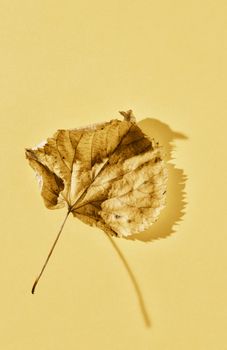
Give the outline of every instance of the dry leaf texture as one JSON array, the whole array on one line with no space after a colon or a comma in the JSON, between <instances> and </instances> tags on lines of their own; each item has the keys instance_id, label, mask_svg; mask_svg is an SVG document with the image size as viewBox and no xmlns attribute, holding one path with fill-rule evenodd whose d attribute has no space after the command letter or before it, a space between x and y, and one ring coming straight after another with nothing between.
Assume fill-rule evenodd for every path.
<instances>
[{"instance_id":1,"label":"dry leaf texture","mask_svg":"<svg viewBox=\"0 0 227 350\"><path fill-rule=\"evenodd\" d=\"M31 149L26 149L26 156L31 166L36 172L40 185L42 197L47 208L54 209L66 206L73 215L87 224L98 227L110 234L122 237L143 231L156 221L165 204L167 180L167 171L165 163L162 158L162 151L158 144L147 138L135 122L135 118L131 111L121 113L124 117L124 121L116 120L79 129L65 130L59 130L43 144Z\"/></svg>"}]
</instances>

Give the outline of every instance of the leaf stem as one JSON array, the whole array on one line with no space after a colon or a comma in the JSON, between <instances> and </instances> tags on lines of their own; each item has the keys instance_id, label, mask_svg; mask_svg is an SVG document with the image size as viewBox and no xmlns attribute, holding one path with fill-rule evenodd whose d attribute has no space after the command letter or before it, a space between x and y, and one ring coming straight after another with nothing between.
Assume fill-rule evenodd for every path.
<instances>
[{"instance_id":1,"label":"leaf stem","mask_svg":"<svg viewBox=\"0 0 227 350\"><path fill-rule=\"evenodd\" d=\"M66 215L58 233L56 238L51 248L43 266L40 272L33 285L31 292L33 294L35 293L35 289L45 269L52 254L55 247L60 236L66 221L70 212L70 209L69 209Z\"/></svg>"},{"instance_id":2,"label":"leaf stem","mask_svg":"<svg viewBox=\"0 0 227 350\"><path fill-rule=\"evenodd\" d=\"M149 327L151 326L151 323L147 312L142 294L137 281L132 271L123 254L117 245L114 241L110 234L109 234L105 232L107 236L114 248L120 258L126 269L128 273L135 290L139 303L140 307L146 326Z\"/></svg>"}]
</instances>

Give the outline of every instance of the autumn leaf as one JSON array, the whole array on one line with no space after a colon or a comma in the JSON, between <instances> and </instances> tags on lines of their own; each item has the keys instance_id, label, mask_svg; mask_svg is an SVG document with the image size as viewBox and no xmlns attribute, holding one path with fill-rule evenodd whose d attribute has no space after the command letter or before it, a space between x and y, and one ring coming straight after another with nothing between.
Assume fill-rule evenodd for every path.
<instances>
[{"instance_id":1,"label":"autumn leaf","mask_svg":"<svg viewBox=\"0 0 227 350\"><path fill-rule=\"evenodd\" d=\"M85 223L102 229L107 235L127 269L136 290L143 314L147 315L145 309L140 291L134 276L121 252L110 236L125 237L145 230L158 219L160 212L165 205L167 178L167 171L165 163L162 158L162 151L158 144L146 136L139 127L131 110L124 112L120 112L124 119L123 121L115 119L105 123L98 124L83 128L68 130L59 130L50 138L36 147L26 150L26 156L31 166L36 173L40 185L41 193L46 207L50 209L67 208L67 214L43 267L32 288L33 293L59 238L66 220L70 213Z\"/></svg>"}]
</instances>

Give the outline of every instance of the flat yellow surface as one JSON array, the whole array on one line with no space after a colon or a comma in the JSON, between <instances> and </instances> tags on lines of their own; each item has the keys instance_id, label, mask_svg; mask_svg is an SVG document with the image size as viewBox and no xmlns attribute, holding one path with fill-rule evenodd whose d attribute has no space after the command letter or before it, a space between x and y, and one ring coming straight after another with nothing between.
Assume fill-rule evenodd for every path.
<instances>
[{"instance_id":1,"label":"flat yellow surface","mask_svg":"<svg viewBox=\"0 0 227 350\"><path fill-rule=\"evenodd\" d=\"M91 349L104 350L222 350L227 349L226 327L227 323L226 198L226 145L227 109L226 88L227 70L226 19L227 7L225 1L125 1L104 1L0 0L0 36L1 204L0 273L1 278L0 301L0 350L87 350ZM32 284L41 267L65 214L64 210L50 211L44 207L33 172L24 157L24 148L34 146L60 128L72 128L120 117L117 110L125 110L132 108L143 130L149 135L153 135L164 145L169 163L170 176L167 207L151 230L135 240L115 239L137 279L151 323L150 328L146 327L136 294L125 268L102 231L87 226L70 216L67 222L63 234L35 295L30 292Z\"/></svg>"}]
</instances>

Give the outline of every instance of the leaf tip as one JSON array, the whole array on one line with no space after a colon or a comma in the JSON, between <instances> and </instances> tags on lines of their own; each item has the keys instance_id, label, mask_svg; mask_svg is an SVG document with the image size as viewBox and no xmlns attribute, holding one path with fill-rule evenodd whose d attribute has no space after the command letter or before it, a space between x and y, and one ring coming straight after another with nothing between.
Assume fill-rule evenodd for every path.
<instances>
[{"instance_id":1,"label":"leaf tip","mask_svg":"<svg viewBox=\"0 0 227 350\"><path fill-rule=\"evenodd\" d=\"M123 116L125 121L129 121L135 123L136 121L136 119L134 115L132 110L131 109L125 112L126 111L119 111L119 113Z\"/></svg>"}]
</instances>

